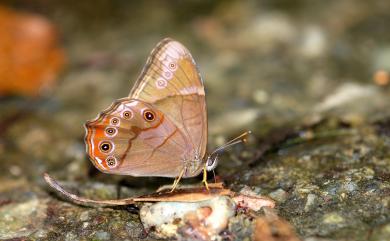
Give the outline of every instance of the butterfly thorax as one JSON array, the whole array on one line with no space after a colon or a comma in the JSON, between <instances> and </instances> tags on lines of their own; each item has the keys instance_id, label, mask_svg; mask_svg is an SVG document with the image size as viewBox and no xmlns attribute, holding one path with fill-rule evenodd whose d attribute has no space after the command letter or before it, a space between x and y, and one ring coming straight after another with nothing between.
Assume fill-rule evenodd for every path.
<instances>
[{"instance_id":1,"label":"butterfly thorax","mask_svg":"<svg viewBox=\"0 0 390 241\"><path fill-rule=\"evenodd\" d=\"M202 170L204 166L204 161L201 156L199 152L200 151L195 151L191 157L188 157L183 160L185 172L183 176L184 177L193 177L198 175Z\"/></svg>"}]
</instances>

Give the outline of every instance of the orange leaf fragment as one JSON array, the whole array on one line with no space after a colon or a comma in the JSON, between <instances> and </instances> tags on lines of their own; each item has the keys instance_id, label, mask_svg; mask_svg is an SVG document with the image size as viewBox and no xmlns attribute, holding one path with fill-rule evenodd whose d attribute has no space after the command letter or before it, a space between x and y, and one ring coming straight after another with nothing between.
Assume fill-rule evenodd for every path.
<instances>
[{"instance_id":1,"label":"orange leaf fragment","mask_svg":"<svg viewBox=\"0 0 390 241\"><path fill-rule=\"evenodd\" d=\"M45 18L39 15L35 14L19 12L0 6L0 95L6 95L15 94L29 96L36 96L41 94L43 89L49 89L54 83L59 73L63 68L65 61L64 50L58 45L58 35L54 25Z\"/></svg>"}]
</instances>

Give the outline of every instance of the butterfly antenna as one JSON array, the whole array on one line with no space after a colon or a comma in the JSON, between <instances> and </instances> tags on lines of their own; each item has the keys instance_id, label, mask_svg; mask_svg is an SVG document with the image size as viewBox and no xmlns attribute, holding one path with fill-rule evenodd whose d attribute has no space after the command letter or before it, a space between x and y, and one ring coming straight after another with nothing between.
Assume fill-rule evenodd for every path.
<instances>
[{"instance_id":1,"label":"butterfly antenna","mask_svg":"<svg viewBox=\"0 0 390 241\"><path fill-rule=\"evenodd\" d=\"M251 131L247 131L229 141L223 145L215 149L209 156L211 156L220 151L225 149L229 147L243 142L244 144L247 140L246 138L250 133L251 135Z\"/></svg>"}]
</instances>

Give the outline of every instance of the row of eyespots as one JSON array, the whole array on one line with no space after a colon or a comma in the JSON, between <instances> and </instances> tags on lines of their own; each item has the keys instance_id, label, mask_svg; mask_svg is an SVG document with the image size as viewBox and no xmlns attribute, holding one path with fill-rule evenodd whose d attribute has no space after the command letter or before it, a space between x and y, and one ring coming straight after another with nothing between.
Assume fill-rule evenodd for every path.
<instances>
[{"instance_id":1,"label":"row of eyespots","mask_svg":"<svg viewBox=\"0 0 390 241\"><path fill-rule=\"evenodd\" d=\"M110 123L112 126L107 127L105 130L105 135L108 137L114 137L117 133L118 132L115 126L119 126L120 125L120 121L119 118L115 117L113 117L112 119L111 117ZM127 120L132 118L133 116L133 114L131 110L126 110L122 112L121 115L123 119L127 119ZM115 127L112 127L113 126Z\"/></svg>"},{"instance_id":2,"label":"row of eyespots","mask_svg":"<svg viewBox=\"0 0 390 241\"><path fill-rule=\"evenodd\" d=\"M115 137L118 131L115 127L120 125L120 121L117 117L113 117L110 121L111 124L115 126L108 126L105 130L105 135L108 137ZM154 112L148 109L143 111L143 116L145 120L150 122L155 120L155 116ZM124 119L131 119L133 116L133 112L130 110L125 110L127 111L123 111L122 114L121 114Z\"/></svg>"},{"instance_id":3,"label":"row of eyespots","mask_svg":"<svg viewBox=\"0 0 390 241\"><path fill-rule=\"evenodd\" d=\"M113 137L117 135L118 131L116 127L120 125L120 119L116 117L114 117L110 119L110 122L111 126L106 127L105 130L105 136L113 138L111 137ZM107 140L105 141L101 141L98 146L99 146L99 148L100 152L105 153L107 154L112 152L115 148L115 146L111 141L107 141Z\"/></svg>"},{"instance_id":4,"label":"row of eyespots","mask_svg":"<svg viewBox=\"0 0 390 241\"><path fill-rule=\"evenodd\" d=\"M115 148L115 146L113 142L105 140L99 143L99 150L103 153L108 154L112 152ZM143 116L145 120L150 122L155 120L155 113L151 110L148 109L143 111ZM112 169L113 168L117 167L118 163L116 158L113 156L108 156L106 159L106 163L108 167ZM115 127L110 126L105 129L105 132L106 136L112 137L116 135L118 131ZM122 112L122 117L126 119L130 119L133 117L133 113L130 111L126 111ZM113 117L110 121L111 124L115 126L119 126L120 122L119 118L115 117Z\"/></svg>"},{"instance_id":5,"label":"row of eyespots","mask_svg":"<svg viewBox=\"0 0 390 241\"><path fill-rule=\"evenodd\" d=\"M157 88L160 89L162 89L166 87L168 83L168 81L172 79L174 74L172 73L177 70L178 67L176 62L170 61L171 60L166 60L161 62L164 64L162 64L163 74L162 72L163 77L159 77L156 81L155 83Z\"/></svg>"},{"instance_id":6,"label":"row of eyespots","mask_svg":"<svg viewBox=\"0 0 390 241\"><path fill-rule=\"evenodd\" d=\"M100 151L106 153L107 153L111 152L114 146L112 142L110 141L102 141L99 145ZM155 120L155 113L151 110L147 109L143 111L143 117L145 120L150 122ZM105 130L105 135L108 137L114 137L117 133L118 132L117 128L116 128L112 126L108 126ZM131 111L123 111L122 116L126 119L132 118L133 114ZM117 117L113 117L110 121L110 123L116 126L119 126L120 122L120 121Z\"/></svg>"}]
</instances>

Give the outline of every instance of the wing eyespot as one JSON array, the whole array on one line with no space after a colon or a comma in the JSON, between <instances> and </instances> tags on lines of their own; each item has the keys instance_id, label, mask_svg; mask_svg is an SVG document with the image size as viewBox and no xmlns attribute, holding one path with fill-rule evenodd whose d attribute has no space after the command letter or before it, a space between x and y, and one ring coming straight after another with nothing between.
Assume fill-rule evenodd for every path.
<instances>
[{"instance_id":1,"label":"wing eyespot","mask_svg":"<svg viewBox=\"0 0 390 241\"><path fill-rule=\"evenodd\" d=\"M173 76L172 72L168 71L164 72L164 74L165 78L169 80L172 79Z\"/></svg>"},{"instance_id":2,"label":"wing eyespot","mask_svg":"<svg viewBox=\"0 0 390 241\"><path fill-rule=\"evenodd\" d=\"M153 111L149 110L145 110L143 113L143 116L146 121L151 122L155 120L155 113Z\"/></svg>"},{"instance_id":3,"label":"wing eyespot","mask_svg":"<svg viewBox=\"0 0 390 241\"><path fill-rule=\"evenodd\" d=\"M131 111L127 110L123 112L122 113L122 117L125 119L131 119L133 117L133 113Z\"/></svg>"},{"instance_id":4,"label":"wing eyespot","mask_svg":"<svg viewBox=\"0 0 390 241\"><path fill-rule=\"evenodd\" d=\"M162 89L166 87L167 85L167 81L165 79L161 78L160 78L158 79L157 79L155 83L157 88L160 89Z\"/></svg>"},{"instance_id":5,"label":"wing eyespot","mask_svg":"<svg viewBox=\"0 0 390 241\"><path fill-rule=\"evenodd\" d=\"M108 153L112 151L113 149L113 144L111 142L107 141L102 141L99 145L99 150L104 153Z\"/></svg>"},{"instance_id":6,"label":"wing eyespot","mask_svg":"<svg viewBox=\"0 0 390 241\"><path fill-rule=\"evenodd\" d=\"M168 66L169 66L169 69L173 71L177 69L177 64L174 62L170 62Z\"/></svg>"},{"instance_id":7,"label":"wing eyespot","mask_svg":"<svg viewBox=\"0 0 390 241\"><path fill-rule=\"evenodd\" d=\"M110 156L110 157L107 158L106 161L107 166L112 169L113 168L117 167L118 163L115 157Z\"/></svg>"},{"instance_id":8,"label":"wing eyespot","mask_svg":"<svg viewBox=\"0 0 390 241\"><path fill-rule=\"evenodd\" d=\"M107 127L105 130L105 132L106 136L111 137L115 136L117 133L117 129L112 127Z\"/></svg>"},{"instance_id":9,"label":"wing eyespot","mask_svg":"<svg viewBox=\"0 0 390 241\"><path fill-rule=\"evenodd\" d=\"M119 118L115 117L113 117L112 119L111 117L110 123L115 126L121 125L120 124L120 122Z\"/></svg>"}]
</instances>

